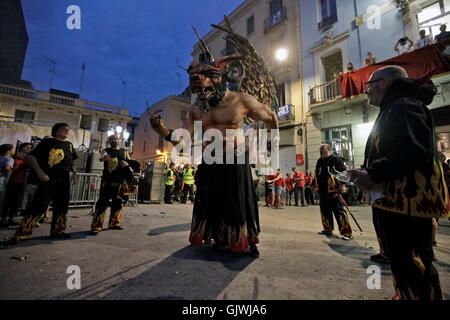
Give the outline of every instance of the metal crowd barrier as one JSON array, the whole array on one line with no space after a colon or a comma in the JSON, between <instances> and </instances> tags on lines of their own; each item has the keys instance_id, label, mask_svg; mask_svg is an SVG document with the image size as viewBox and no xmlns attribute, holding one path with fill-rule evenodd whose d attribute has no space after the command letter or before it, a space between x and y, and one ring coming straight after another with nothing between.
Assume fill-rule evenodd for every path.
<instances>
[{"instance_id":1,"label":"metal crowd barrier","mask_svg":"<svg viewBox=\"0 0 450 320\"><path fill-rule=\"evenodd\" d=\"M78 173L79 179L76 185L71 185L69 207L72 208L90 207L94 206L99 196L101 179L101 175L93 173Z\"/></svg>"},{"instance_id":2,"label":"metal crowd barrier","mask_svg":"<svg viewBox=\"0 0 450 320\"><path fill-rule=\"evenodd\" d=\"M95 206L95 204L99 197L101 181L101 173L78 173L79 179L76 185L71 185L69 205L70 208L74 208L91 207ZM138 193L137 191L130 195L129 199L125 206L130 207L138 207Z\"/></svg>"},{"instance_id":3,"label":"metal crowd barrier","mask_svg":"<svg viewBox=\"0 0 450 320\"><path fill-rule=\"evenodd\" d=\"M137 207L138 205L138 190L136 190L131 196L130 194L128 201L126 202L124 206L127 207ZM134 174L134 176L139 182L139 177L140 175L141 174L138 173Z\"/></svg>"}]
</instances>

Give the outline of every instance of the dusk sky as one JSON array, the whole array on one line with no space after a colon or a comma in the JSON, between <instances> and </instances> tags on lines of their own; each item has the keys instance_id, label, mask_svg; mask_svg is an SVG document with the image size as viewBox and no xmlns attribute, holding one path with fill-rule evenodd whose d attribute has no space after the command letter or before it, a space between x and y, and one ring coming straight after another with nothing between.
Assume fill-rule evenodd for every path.
<instances>
[{"instance_id":1,"label":"dusk sky","mask_svg":"<svg viewBox=\"0 0 450 320\"><path fill-rule=\"evenodd\" d=\"M230 14L243 0L111 0L22 0L29 41L22 79L31 81L36 90L48 91L51 79L52 64L43 57L47 57L56 62L56 73L51 88L77 93L79 92L82 72L82 63L86 64L84 82L81 94L81 99L122 107L123 87L121 76L127 83L125 107L130 110L130 115L138 116L145 111L146 99L152 104L171 94L179 94L188 84L188 74L176 66L176 57L184 68L192 61L191 52L197 39L190 25L194 25L202 37L211 29L210 24L220 22L225 14ZM65 12L70 5L78 5L81 10L81 30L69 30L66 25L66 20L70 15ZM181 82L179 91L179 79L177 72L181 74Z\"/></svg>"}]
</instances>

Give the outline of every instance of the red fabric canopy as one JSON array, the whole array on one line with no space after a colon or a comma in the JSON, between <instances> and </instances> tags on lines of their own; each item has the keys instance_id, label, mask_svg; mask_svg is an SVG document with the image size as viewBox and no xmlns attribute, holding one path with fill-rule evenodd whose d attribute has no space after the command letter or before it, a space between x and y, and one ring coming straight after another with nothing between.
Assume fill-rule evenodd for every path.
<instances>
[{"instance_id":1,"label":"red fabric canopy","mask_svg":"<svg viewBox=\"0 0 450 320\"><path fill-rule=\"evenodd\" d=\"M374 71L382 67L390 65L396 65L402 67L407 71L409 78L413 78L420 79L424 82L429 79L434 75L450 71L450 58L441 54L448 44L450 46L450 41L446 41L419 49L413 51L363 68L357 70L352 73L339 75L339 80L343 99L364 93L365 89L365 84Z\"/></svg>"}]
</instances>

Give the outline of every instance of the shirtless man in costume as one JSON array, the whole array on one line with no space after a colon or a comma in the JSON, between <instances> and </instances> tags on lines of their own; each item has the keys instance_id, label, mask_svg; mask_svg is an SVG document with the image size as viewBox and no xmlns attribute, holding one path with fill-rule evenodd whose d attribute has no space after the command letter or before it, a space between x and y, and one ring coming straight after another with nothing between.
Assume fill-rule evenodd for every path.
<instances>
[{"instance_id":1,"label":"shirtless man in costume","mask_svg":"<svg viewBox=\"0 0 450 320\"><path fill-rule=\"evenodd\" d=\"M190 241L192 245L200 246L204 240L207 245L214 239L216 245L220 247L229 247L230 252L242 252L250 248L251 256L257 258L259 254L256 245L259 241L258 234L260 232L258 208L247 152L245 164L199 164L197 174L197 191L194 205ZM218 129L223 134L224 146L226 143L226 129L241 129L243 120L245 116L257 121L261 121L270 129L278 129L278 122L276 114L266 105L262 104L249 94L229 91L224 75L224 70L229 64L240 60L242 56L226 56L210 63L204 62L192 62L187 71L190 77L190 86L192 93L197 94L197 100L191 106L184 127L190 131L192 138L194 130L194 121L201 121L203 132L209 129ZM172 131L167 128L159 117L154 114L150 120L152 128L160 135L175 145L183 140L172 141ZM230 143L237 149L243 142Z\"/></svg>"}]
</instances>

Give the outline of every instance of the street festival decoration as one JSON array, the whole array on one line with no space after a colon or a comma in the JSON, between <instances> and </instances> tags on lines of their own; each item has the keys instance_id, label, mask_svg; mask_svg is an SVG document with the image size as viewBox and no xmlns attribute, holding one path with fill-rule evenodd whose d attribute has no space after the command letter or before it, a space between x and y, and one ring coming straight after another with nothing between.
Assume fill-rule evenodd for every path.
<instances>
[{"instance_id":1,"label":"street festival decoration","mask_svg":"<svg viewBox=\"0 0 450 320\"><path fill-rule=\"evenodd\" d=\"M231 63L225 71L227 81L233 84L238 84L237 91L247 93L255 97L258 101L271 107L277 113L279 106L278 97L276 89L276 84L271 70L264 58L260 55L246 38L234 32L227 17L224 15L224 20L225 26L221 26L213 24L211 26L226 33L225 40L231 42L241 57L240 61L235 63ZM245 123L251 123L253 120L245 118ZM201 39L201 42L206 50L208 49ZM231 77L238 73L239 76Z\"/></svg>"},{"instance_id":2,"label":"street festival decoration","mask_svg":"<svg viewBox=\"0 0 450 320\"><path fill-rule=\"evenodd\" d=\"M226 15L224 17L224 26L210 24L214 28L220 30L226 33L225 40L231 42L242 59L232 63L226 68L224 72L226 80L231 83L232 90L249 94L256 98L259 102L268 106L278 115L279 105L276 83L271 69L263 57L257 52L248 39L236 33L233 29ZM259 129L264 127L264 124L244 116L244 124L251 128L255 129L257 137L259 136ZM199 39L202 50L212 56L200 36L196 33ZM269 137L267 145L268 155L271 156L271 140Z\"/></svg>"}]
</instances>

